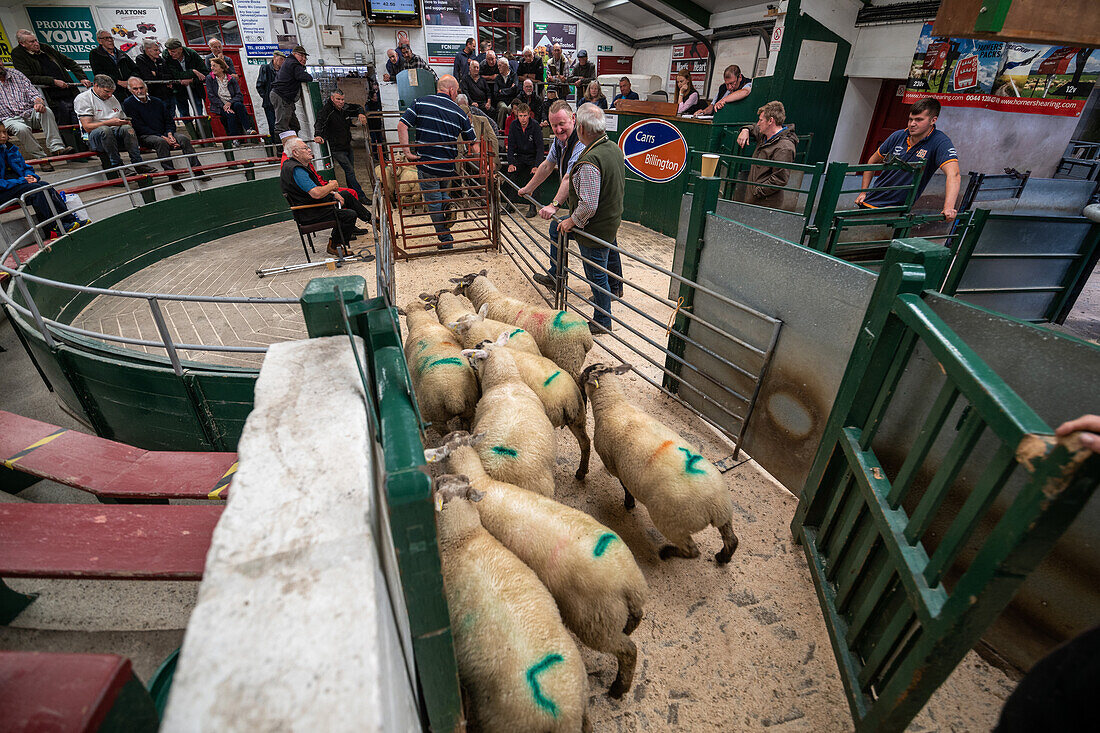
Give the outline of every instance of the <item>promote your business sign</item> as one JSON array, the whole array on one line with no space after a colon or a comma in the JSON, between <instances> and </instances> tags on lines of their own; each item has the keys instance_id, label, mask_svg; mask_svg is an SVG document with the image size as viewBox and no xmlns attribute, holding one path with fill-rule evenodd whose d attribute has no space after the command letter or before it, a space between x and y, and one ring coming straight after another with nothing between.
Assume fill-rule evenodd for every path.
<instances>
[{"instance_id":1,"label":"promote your business sign","mask_svg":"<svg viewBox=\"0 0 1100 733\"><path fill-rule=\"evenodd\" d=\"M633 124L620 135L618 144L624 155L626 167L646 180L655 183L666 183L676 178L686 168L687 156L687 146L685 138L675 126L663 120L655 119L647 119Z\"/></svg>"}]
</instances>

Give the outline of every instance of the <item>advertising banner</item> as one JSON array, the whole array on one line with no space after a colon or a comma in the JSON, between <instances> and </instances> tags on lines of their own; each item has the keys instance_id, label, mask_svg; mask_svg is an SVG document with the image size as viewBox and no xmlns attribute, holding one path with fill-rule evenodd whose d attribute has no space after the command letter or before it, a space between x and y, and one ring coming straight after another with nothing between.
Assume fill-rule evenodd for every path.
<instances>
[{"instance_id":1,"label":"advertising banner","mask_svg":"<svg viewBox=\"0 0 1100 733\"><path fill-rule=\"evenodd\" d=\"M47 43L63 54L86 66L89 64L88 53L98 45L95 39L96 29L90 8L86 7L54 7L26 6L26 10L31 22L31 27L40 42Z\"/></svg>"},{"instance_id":2,"label":"advertising banner","mask_svg":"<svg viewBox=\"0 0 1100 733\"><path fill-rule=\"evenodd\" d=\"M1100 73L1100 55L1093 49L976 40L935 36L930 22L924 25L917 46L906 87L904 102L911 103L926 97L936 98L943 106L980 107L996 110L1062 116L1079 116Z\"/></svg>"},{"instance_id":3,"label":"advertising banner","mask_svg":"<svg viewBox=\"0 0 1100 733\"><path fill-rule=\"evenodd\" d=\"M288 51L298 44L296 24L289 0L268 3L264 0L235 0L234 9L244 47L242 54L250 65L260 65L269 61L272 53L276 50L282 49Z\"/></svg>"},{"instance_id":4,"label":"advertising banner","mask_svg":"<svg viewBox=\"0 0 1100 733\"><path fill-rule=\"evenodd\" d=\"M686 140L675 126L663 120L657 119L648 119L634 123L623 131L619 138L618 144L624 155L626 168L630 171L650 182L659 183L666 183L678 177L686 167L688 152ZM617 115L607 115L616 118L617 122Z\"/></svg>"},{"instance_id":5,"label":"advertising banner","mask_svg":"<svg viewBox=\"0 0 1100 733\"><path fill-rule=\"evenodd\" d=\"M424 0L424 8L425 20L424 31L427 55L426 59L429 64L449 66L453 64L454 57L464 49L466 38L471 37L477 38L473 9L473 0Z\"/></svg>"},{"instance_id":6,"label":"advertising banner","mask_svg":"<svg viewBox=\"0 0 1100 733\"><path fill-rule=\"evenodd\" d=\"M10 53L11 53L11 42L1 22L0 24L0 61L2 61L4 65L10 68L12 64Z\"/></svg>"},{"instance_id":7,"label":"advertising banner","mask_svg":"<svg viewBox=\"0 0 1100 733\"><path fill-rule=\"evenodd\" d=\"M161 8L143 8L97 7L96 12L100 21L100 27L110 31L115 41L115 48L135 59L142 51L142 42L148 38L158 41L162 46L170 36L170 31Z\"/></svg>"},{"instance_id":8,"label":"advertising banner","mask_svg":"<svg viewBox=\"0 0 1100 733\"><path fill-rule=\"evenodd\" d=\"M561 44L563 52L571 56L577 49L577 24L571 23L533 22L533 48L546 48L545 56L549 56L552 46L556 43Z\"/></svg>"},{"instance_id":9,"label":"advertising banner","mask_svg":"<svg viewBox=\"0 0 1100 733\"><path fill-rule=\"evenodd\" d=\"M676 76L681 68L686 67L691 75L692 82L698 89L702 89L705 84L709 58L707 50L703 43L695 42L687 44L680 44L672 46L670 69L668 80L670 84L669 89L675 92L674 81Z\"/></svg>"}]
</instances>

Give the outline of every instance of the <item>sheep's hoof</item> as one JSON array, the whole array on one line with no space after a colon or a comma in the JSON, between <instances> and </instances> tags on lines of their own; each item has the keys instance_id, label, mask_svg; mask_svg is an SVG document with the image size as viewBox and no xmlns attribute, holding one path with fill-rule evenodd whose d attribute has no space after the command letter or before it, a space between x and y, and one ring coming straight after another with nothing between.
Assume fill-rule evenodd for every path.
<instances>
[{"instance_id":1,"label":"sheep's hoof","mask_svg":"<svg viewBox=\"0 0 1100 733\"><path fill-rule=\"evenodd\" d=\"M730 548L728 551L724 550L720 551L715 555L715 559L718 564L723 565L729 563L731 559L735 548Z\"/></svg>"},{"instance_id":2,"label":"sheep's hoof","mask_svg":"<svg viewBox=\"0 0 1100 733\"><path fill-rule=\"evenodd\" d=\"M586 478L587 471L580 469L578 469L575 474L575 478L582 481Z\"/></svg>"},{"instance_id":3,"label":"sheep's hoof","mask_svg":"<svg viewBox=\"0 0 1100 733\"><path fill-rule=\"evenodd\" d=\"M617 678L610 687L608 692L609 696L617 699L621 699L629 689L627 685Z\"/></svg>"},{"instance_id":4,"label":"sheep's hoof","mask_svg":"<svg viewBox=\"0 0 1100 733\"><path fill-rule=\"evenodd\" d=\"M678 548L673 545L669 544L661 547L659 551L659 556L662 561L679 555Z\"/></svg>"}]
</instances>

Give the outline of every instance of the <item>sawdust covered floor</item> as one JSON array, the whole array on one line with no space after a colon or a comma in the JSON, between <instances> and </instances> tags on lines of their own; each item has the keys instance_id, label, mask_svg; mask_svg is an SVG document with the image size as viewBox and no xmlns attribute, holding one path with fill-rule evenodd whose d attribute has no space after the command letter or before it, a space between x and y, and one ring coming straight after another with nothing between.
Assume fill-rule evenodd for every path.
<instances>
[{"instance_id":1,"label":"sawdust covered floor","mask_svg":"<svg viewBox=\"0 0 1100 733\"><path fill-rule=\"evenodd\" d=\"M734 525L741 542L729 566L719 567L712 558L721 546L718 532L712 527L695 536L703 555L697 559L660 561L648 511L639 503L633 511L624 510L622 490L593 451L590 472L583 483L574 478L580 452L570 432L558 430L557 500L587 512L619 534L632 550L649 584L650 595L643 621L632 636L640 654L633 688L619 701L606 695L616 671L614 658L580 647L589 673L590 713L595 731L843 731L854 727L802 548L792 543L789 525L798 500L750 461L725 473L736 507ZM910 726L913 731L990 730L1015 683L971 652ZM449 278L485 269L502 290L535 303L541 300L505 253L475 253L397 262L398 303L405 304L422 292L450 287ZM638 377L630 374L638 405L667 422L712 461L731 455L731 446L702 421ZM620 245L668 268L671 264L674 241L637 225L624 224L619 237ZM668 292L668 277L624 259L624 277L660 295ZM665 329L617 305L612 312L660 343ZM672 312L627 287L626 299L665 324ZM659 382L657 368L632 358L646 375ZM611 359L598 345L589 355L589 362ZM623 353L622 345L604 335L596 340ZM617 325L615 334L637 342L631 332ZM440 435L429 432L429 440L438 444Z\"/></svg>"}]
</instances>

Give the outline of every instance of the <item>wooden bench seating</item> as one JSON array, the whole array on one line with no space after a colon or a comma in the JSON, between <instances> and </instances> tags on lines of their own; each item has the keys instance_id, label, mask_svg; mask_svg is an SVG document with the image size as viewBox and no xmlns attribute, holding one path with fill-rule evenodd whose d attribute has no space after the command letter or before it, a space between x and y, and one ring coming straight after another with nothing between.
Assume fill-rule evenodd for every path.
<instances>
[{"instance_id":1,"label":"wooden bench seating","mask_svg":"<svg viewBox=\"0 0 1100 733\"><path fill-rule=\"evenodd\" d=\"M104 654L78 654L13 651L0 651L0 728L13 733L60 731L75 733L122 730L153 733L160 724L152 698L133 673L131 662L123 657Z\"/></svg>"},{"instance_id":2,"label":"wooden bench seating","mask_svg":"<svg viewBox=\"0 0 1100 733\"><path fill-rule=\"evenodd\" d=\"M83 490L99 497L114 499L225 499L228 495L229 485L237 466L237 454L228 452L197 452L149 451L76 431L66 429L0 410L0 471L0 481L10 469Z\"/></svg>"}]
</instances>

